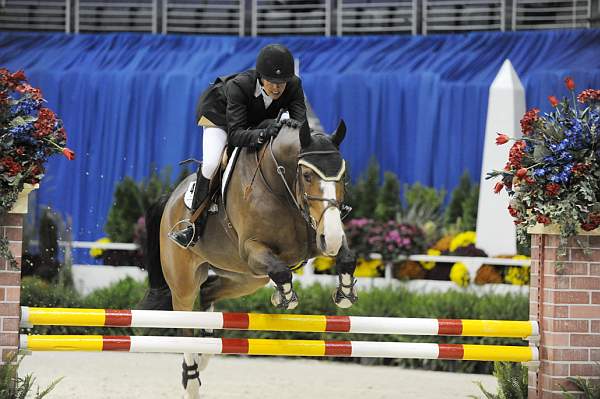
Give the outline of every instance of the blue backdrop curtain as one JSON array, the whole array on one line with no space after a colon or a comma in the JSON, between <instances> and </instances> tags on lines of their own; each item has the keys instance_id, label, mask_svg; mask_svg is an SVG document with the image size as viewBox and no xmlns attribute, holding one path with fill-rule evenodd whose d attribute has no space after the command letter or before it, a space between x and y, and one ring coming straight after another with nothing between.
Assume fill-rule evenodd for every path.
<instances>
[{"instance_id":1,"label":"blue backdrop curtain","mask_svg":"<svg viewBox=\"0 0 600 399\"><path fill-rule=\"evenodd\" d=\"M214 36L144 35L137 34L75 35L52 33L0 32L0 65L12 70L24 69L32 84L41 88L52 109L63 119L69 136L68 145L77 152L77 159L71 162L55 158L50 162L38 196L39 202L73 217L74 239L95 240L104 235L102 230L111 205L114 185L127 175L139 180L149 175L153 164L160 169L186 158L201 156L201 134L194 122L194 109L198 96L216 76L252 68L258 49L273 41L285 43L299 60L306 95L327 131L332 131L341 117L347 122L349 132L342 148L355 178L365 168L371 155L378 159L383 169L395 172L403 182L415 182L452 189L465 169L477 180L480 173L489 86L505 58L511 60L526 89L528 107L537 106L548 111L547 95L566 95L562 79L570 74L580 88L600 87L600 30L566 30L510 33L497 32L423 36L304 37L248 38Z\"/></svg>"}]
</instances>

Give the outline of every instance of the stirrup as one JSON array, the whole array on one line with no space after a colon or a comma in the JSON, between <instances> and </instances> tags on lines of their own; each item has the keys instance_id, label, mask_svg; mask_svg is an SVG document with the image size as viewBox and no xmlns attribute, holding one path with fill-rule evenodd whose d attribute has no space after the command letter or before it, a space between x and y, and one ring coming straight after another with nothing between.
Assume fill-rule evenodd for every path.
<instances>
[{"instance_id":1,"label":"stirrup","mask_svg":"<svg viewBox=\"0 0 600 399\"><path fill-rule=\"evenodd\" d=\"M178 246L183 249L187 249L195 244L196 230L195 223L193 223L188 219L184 219L175 224L168 233L168 237ZM181 234L185 233L191 226L192 232L192 236L187 239L187 242L181 242L179 239L181 238ZM182 224L186 226L179 229L176 228Z\"/></svg>"}]
</instances>

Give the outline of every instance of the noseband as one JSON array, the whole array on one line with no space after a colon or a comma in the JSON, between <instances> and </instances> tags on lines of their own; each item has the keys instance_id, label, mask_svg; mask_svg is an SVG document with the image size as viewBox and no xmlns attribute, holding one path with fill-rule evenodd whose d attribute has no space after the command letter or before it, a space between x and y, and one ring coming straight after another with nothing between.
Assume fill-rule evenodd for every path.
<instances>
[{"instance_id":1,"label":"noseband","mask_svg":"<svg viewBox=\"0 0 600 399\"><path fill-rule=\"evenodd\" d=\"M304 189L303 181L300 175L300 166L305 165L319 175L322 179L337 182L342 178L345 170L345 162L337 176L333 178L328 178L318 169L313 165L301 159L310 155L324 155L339 154L337 150L312 151L299 153L297 162L294 186L295 190L292 191L285 177L285 167L279 164L274 154L272 146L274 142L272 137L269 144L269 149L272 159L276 166L276 170L282 181L286 189L288 196L307 224L316 231L326 211L331 208L338 209L342 215L342 220L349 214L352 209L351 207L342 203L338 200L315 196L308 194ZM322 201L328 204L321 213L317 222L310 214L310 201ZM298 202L297 197L294 192L300 192L301 203Z\"/></svg>"}]
</instances>

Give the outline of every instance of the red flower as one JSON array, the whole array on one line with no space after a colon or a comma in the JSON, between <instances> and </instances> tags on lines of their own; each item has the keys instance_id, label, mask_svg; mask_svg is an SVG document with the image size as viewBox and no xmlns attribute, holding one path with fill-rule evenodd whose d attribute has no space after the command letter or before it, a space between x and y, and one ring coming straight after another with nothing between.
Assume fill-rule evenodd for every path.
<instances>
[{"instance_id":1,"label":"red flower","mask_svg":"<svg viewBox=\"0 0 600 399\"><path fill-rule=\"evenodd\" d=\"M578 95L577 99L580 103L593 102L599 102L600 100L600 90L588 89L583 91Z\"/></svg>"},{"instance_id":2,"label":"red flower","mask_svg":"<svg viewBox=\"0 0 600 399\"><path fill-rule=\"evenodd\" d=\"M575 84L574 80L570 77L566 77L565 80L565 84L569 91L570 89L571 91L575 89Z\"/></svg>"},{"instance_id":3,"label":"red flower","mask_svg":"<svg viewBox=\"0 0 600 399\"><path fill-rule=\"evenodd\" d=\"M521 168L516 172L516 176L521 179L527 175L528 171L528 169L526 168Z\"/></svg>"},{"instance_id":4,"label":"red flower","mask_svg":"<svg viewBox=\"0 0 600 399\"><path fill-rule=\"evenodd\" d=\"M516 218L518 216L519 212L513 208L509 204L508 209L509 213L512 217Z\"/></svg>"},{"instance_id":5,"label":"red flower","mask_svg":"<svg viewBox=\"0 0 600 399\"><path fill-rule=\"evenodd\" d=\"M582 225L581 223L581 228L586 231L590 231L595 229L600 226L599 224L591 223L583 223Z\"/></svg>"},{"instance_id":6,"label":"red flower","mask_svg":"<svg viewBox=\"0 0 600 399\"><path fill-rule=\"evenodd\" d=\"M496 183L496 184L494 188L494 192L496 193L498 193L504 188L504 184L500 182Z\"/></svg>"},{"instance_id":7,"label":"red flower","mask_svg":"<svg viewBox=\"0 0 600 399\"><path fill-rule=\"evenodd\" d=\"M540 110L537 108L533 108L526 112L520 122L523 134L527 135L533 132L534 128L533 124L540 119L538 115Z\"/></svg>"},{"instance_id":8,"label":"red flower","mask_svg":"<svg viewBox=\"0 0 600 399\"><path fill-rule=\"evenodd\" d=\"M573 166L572 171L573 173L578 175L581 174L585 173L590 167L590 165L588 164L582 163L578 163Z\"/></svg>"},{"instance_id":9,"label":"red flower","mask_svg":"<svg viewBox=\"0 0 600 399\"><path fill-rule=\"evenodd\" d=\"M538 215L537 215L536 219L538 223L543 223L541 224L547 225L551 223L551 220L548 216L544 215L540 215L542 214Z\"/></svg>"},{"instance_id":10,"label":"red flower","mask_svg":"<svg viewBox=\"0 0 600 399\"><path fill-rule=\"evenodd\" d=\"M559 100L554 96L548 96L548 99L552 106L552 107L556 107L559 103Z\"/></svg>"},{"instance_id":11,"label":"red flower","mask_svg":"<svg viewBox=\"0 0 600 399\"><path fill-rule=\"evenodd\" d=\"M22 168L20 164L16 162L10 157L5 157L1 159L0 160L0 165L7 171L9 176L14 176L18 174L18 173L22 171Z\"/></svg>"},{"instance_id":12,"label":"red flower","mask_svg":"<svg viewBox=\"0 0 600 399\"><path fill-rule=\"evenodd\" d=\"M15 151L17 155L23 155L25 152L25 148L22 146L20 146L16 148Z\"/></svg>"},{"instance_id":13,"label":"red flower","mask_svg":"<svg viewBox=\"0 0 600 399\"><path fill-rule=\"evenodd\" d=\"M496 144L498 145L502 145L508 142L509 141L509 137L507 135L498 133L498 137L496 139Z\"/></svg>"},{"instance_id":14,"label":"red flower","mask_svg":"<svg viewBox=\"0 0 600 399\"><path fill-rule=\"evenodd\" d=\"M531 176L526 176L525 179L526 183L531 184L529 185L535 184L535 179Z\"/></svg>"},{"instance_id":15,"label":"red flower","mask_svg":"<svg viewBox=\"0 0 600 399\"><path fill-rule=\"evenodd\" d=\"M588 217L592 224L593 223L600 225L600 213L591 213Z\"/></svg>"},{"instance_id":16,"label":"red flower","mask_svg":"<svg viewBox=\"0 0 600 399\"><path fill-rule=\"evenodd\" d=\"M545 188L548 195L553 196L559 195L558 194L560 190L560 185L556 183L548 183Z\"/></svg>"},{"instance_id":17,"label":"red flower","mask_svg":"<svg viewBox=\"0 0 600 399\"><path fill-rule=\"evenodd\" d=\"M56 125L56 116L51 110L46 108L43 108L39 110L37 121L33 124L36 129L33 135L37 138L41 138L49 135L53 132Z\"/></svg>"},{"instance_id":18,"label":"red flower","mask_svg":"<svg viewBox=\"0 0 600 399\"><path fill-rule=\"evenodd\" d=\"M75 152L68 148L64 148L62 151L63 155L69 160L74 160L75 158Z\"/></svg>"},{"instance_id":19,"label":"red flower","mask_svg":"<svg viewBox=\"0 0 600 399\"><path fill-rule=\"evenodd\" d=\"M42 100L43 97L40 89L35 88L26 83L24 83L17 86L16 86L15 90L21 93L31 94L29 95L36 100Z\"/></svg>"},{"instance_id":20,"label":"red flower","mask_svg":"<svg viewBox=\"0 0 600 399\"><path fill-rule=\"evenodd\" d=\"M517 169L521 169L521 163L523 155L524 155L524 151L526 144L523 140L519 140L514 143L509 152L509 163L513 168Z\"/></svg>"}]
</instances>

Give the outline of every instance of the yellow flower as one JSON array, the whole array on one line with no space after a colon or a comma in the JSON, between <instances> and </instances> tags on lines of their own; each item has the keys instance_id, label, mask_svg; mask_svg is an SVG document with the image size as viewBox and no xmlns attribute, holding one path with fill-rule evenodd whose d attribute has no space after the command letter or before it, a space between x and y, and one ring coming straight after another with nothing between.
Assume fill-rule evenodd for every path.
<instances>
[{"instance_id":1,"label":"yellow flower","mask_svg":"<svg viewBox=\"0 0 600 399\"><path fill-rule=\"evenodd\" d=\"M362 258L359 258L357 264L354 274L355 277L376 277L380 275L381 271L384 267L383 263L381 259L376 259L366 260Z\"/></svg>"},{"instance_id":2,"label":"yellow flower","mask_svg":"<svg viewBox=\"0 0 600 399\"><path fill-rule=\"evenodd\" d=\"M428 270L432 270L436 265L437 264L433 261L421 261L419 262L424 269ZM439 256L441 255L441 251L437 249L431 248L427 250L427 255L432 256Z\"/></svg>"},{"instance_id":3,"label":"yellow flower","mask_svg":"<svg viewBox=\"0 0 600 399\"><path fill-rule=\"evenodd\" d=\"M525 255L516 255L512 257L512 259L517 260L528 260L531 258Z\"/></svg>"},{"instance_id":4,"label":"yellow flower","mask_svg":"<svg viewBox=\"0 0 600 399\"><path fill-rule=\"evenodd\" d=\"M512 266L508 268L505 277L505 282L515 285L525 285L529 283L529 279L530 267L526 266L520 267L522 266Z\"/></svg>"},{"instance_id":5,"label":"yellow flower","mask_svg":"<svg viewBox=\"0 0 600 399\"><path fill-rule=\"evenodd\" d=\"M450 273L450 279L455 283L461 287L465 287L469 285L470 281L470 276L467 268L465 264L461 262L456 262L452 267Z\"/></svg>"},{"instance_id":6,"label":"yellow flower","mask_svg":"<svg viewBox=\"0 0 600 399\"><path fill-rule=\"evenodd\" d=\"M321 272L329 270L332 268L335 262L334 258L329 257L319 256L314 259L313 266L315 271Z\"/></svg>"},{"instance_id":7,"label":"yellow flower","mask_svg":"<svg viewBox=\"0 0 600 399\"><path fill-rule=\"evenodd\" d=\"M450 244L449 250L452 252L461 247L465 247L476 243L476 232L472 231L468 231L457 234L452 240Z\"/></svg>"},{"instance_id":8,"label":"yellow flower","mask_svg":"<svg viewBox=\"0 0 600 399\"><path fill-rule=\"evenodd\" d=\"M104 250L100 248L92 247L89 251L90 256L95 257L93 258L98 258L102 255ZM104 237L95 241L98 243L110 243L111 241L108 237Z\"/></svg>"}]
</instances>

